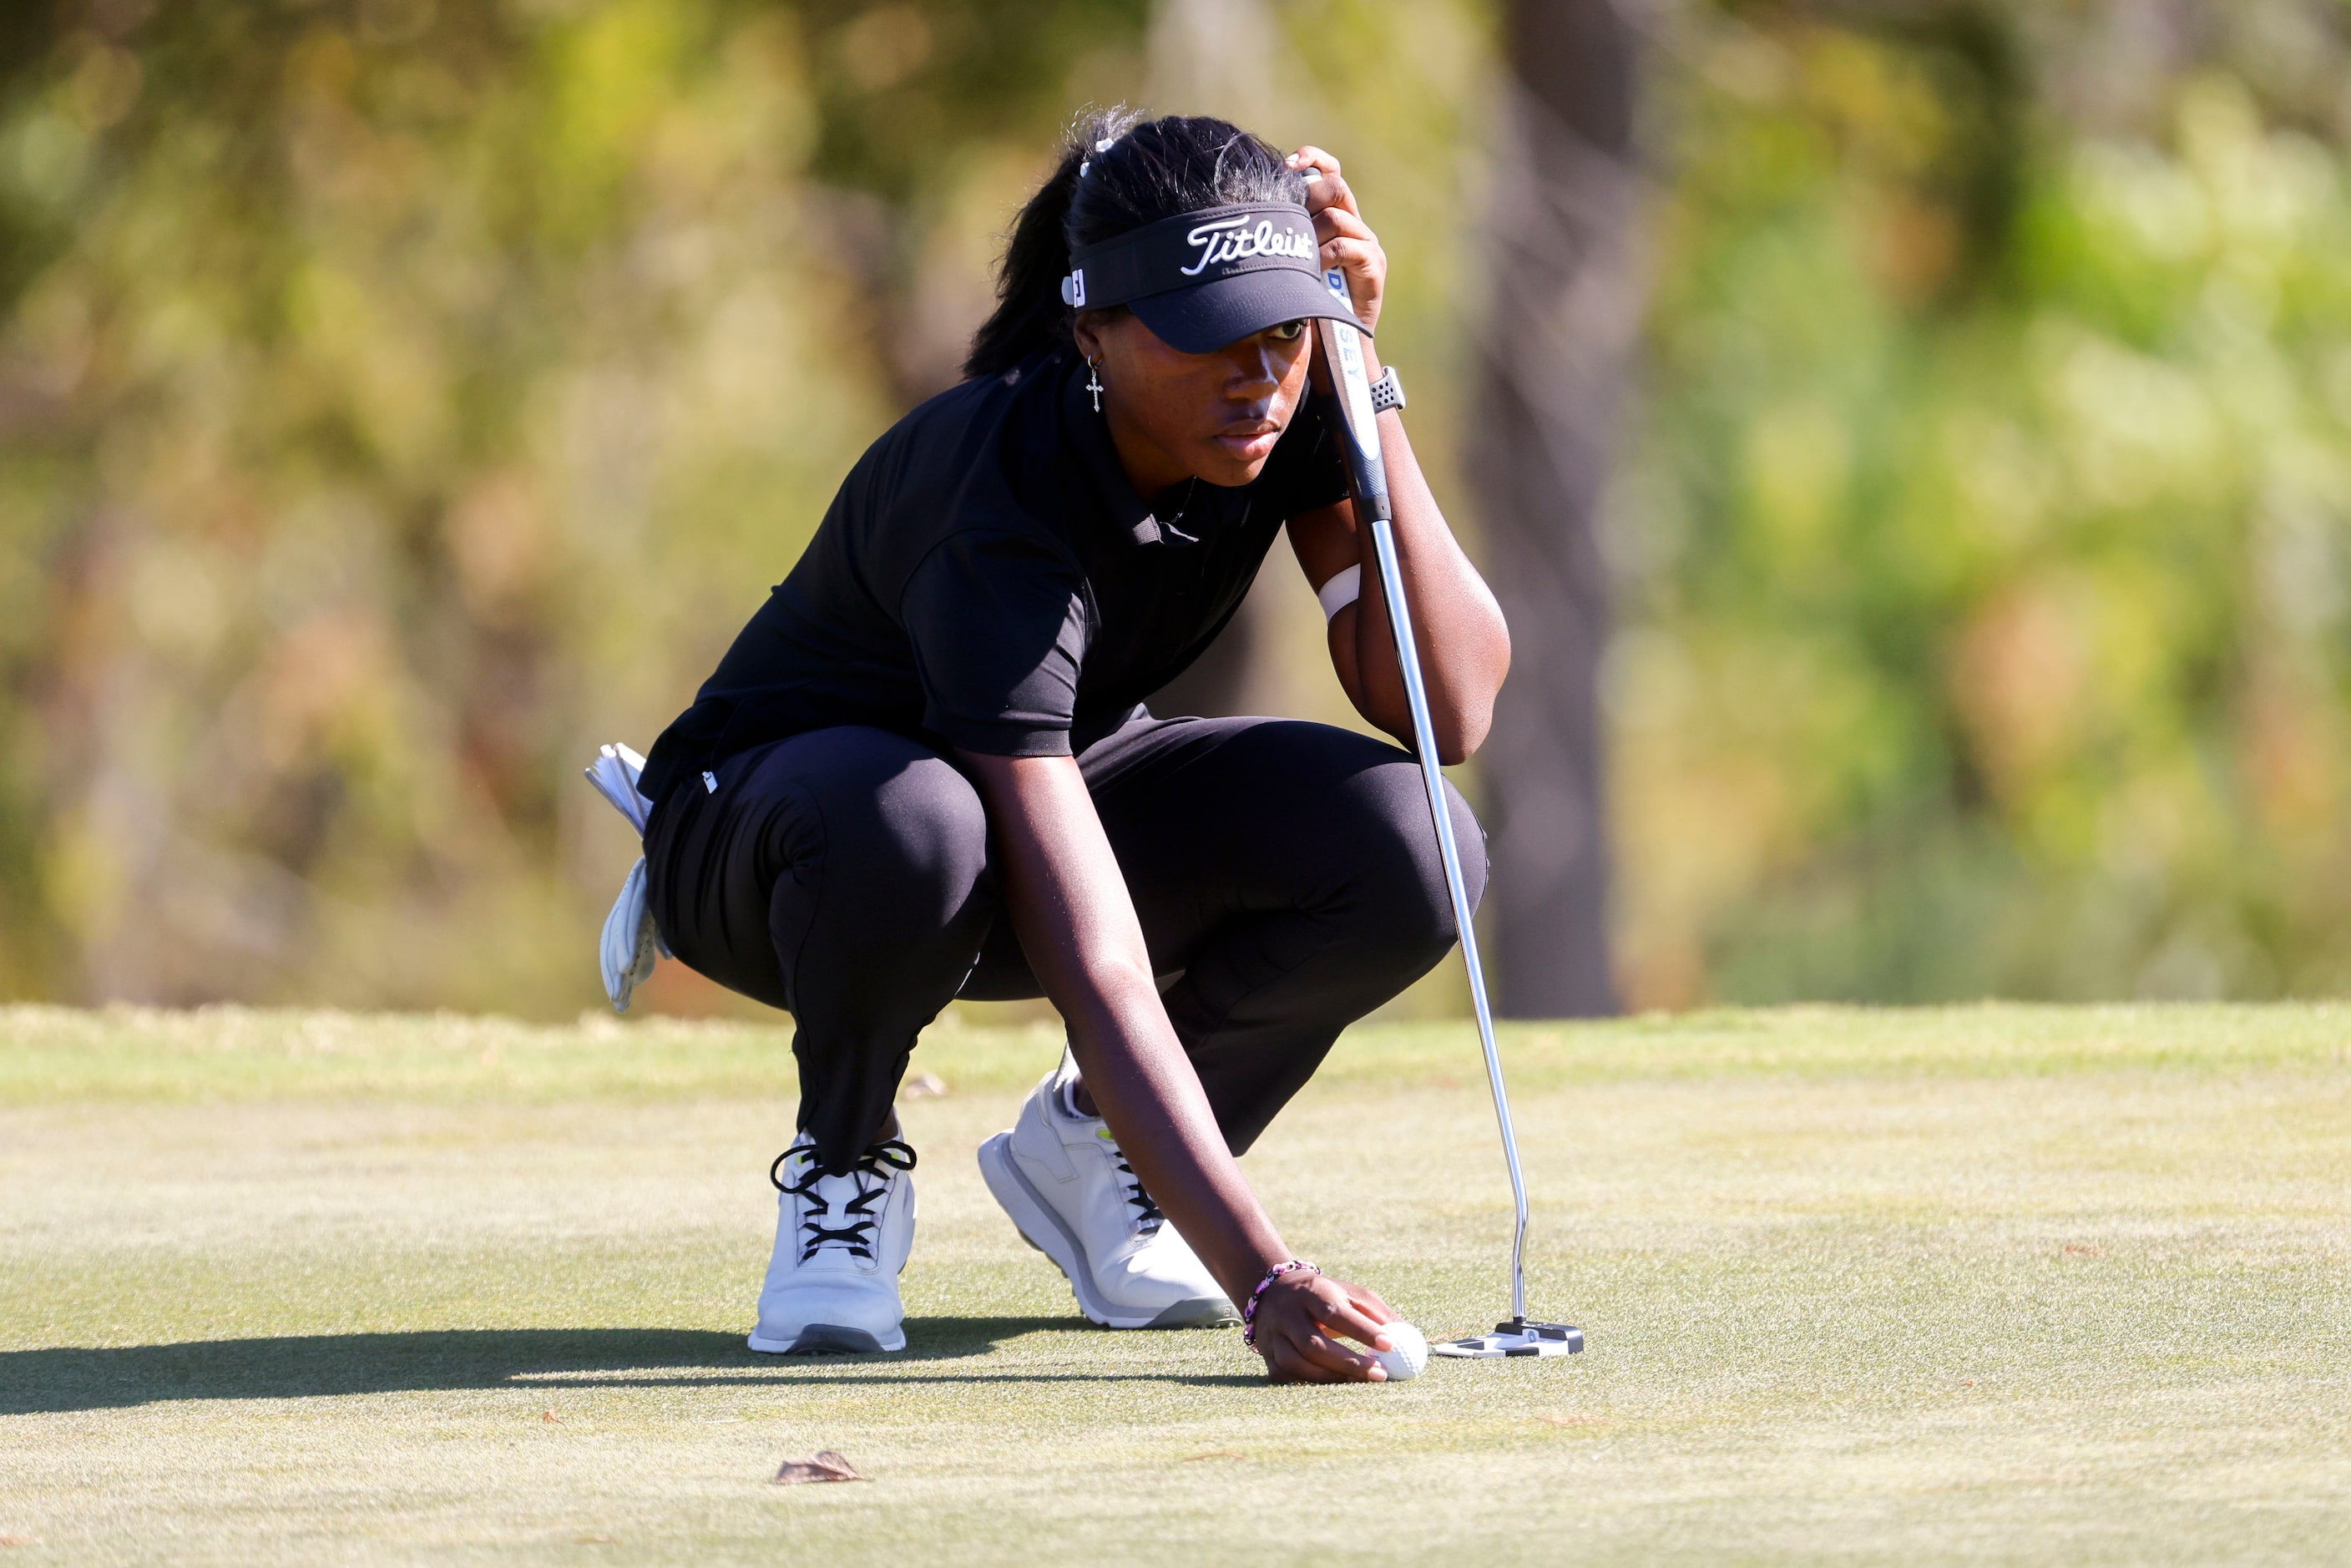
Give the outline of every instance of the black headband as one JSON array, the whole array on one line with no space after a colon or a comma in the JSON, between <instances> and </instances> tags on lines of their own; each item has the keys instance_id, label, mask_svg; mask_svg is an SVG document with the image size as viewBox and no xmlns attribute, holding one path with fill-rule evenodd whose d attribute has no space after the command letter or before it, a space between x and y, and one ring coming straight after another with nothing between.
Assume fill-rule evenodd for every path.
<instances>
[{"instance_id":1,"label":"black headband","mask_svg":"<svg viewBox=\"0 0 2351 1568\"><path fill-rule=\"evenodd\" d=\"M1305 207L1290 203L1234 204L1204 209L1161 220L1071 252L1071 270L1061 285L1064 301L1078 310L1106 308L1154 295L1198 287L1243 274L1275 269L1301 272L1320 285L1322 275L1312 222Z\"/></svg>"}]
</instances>

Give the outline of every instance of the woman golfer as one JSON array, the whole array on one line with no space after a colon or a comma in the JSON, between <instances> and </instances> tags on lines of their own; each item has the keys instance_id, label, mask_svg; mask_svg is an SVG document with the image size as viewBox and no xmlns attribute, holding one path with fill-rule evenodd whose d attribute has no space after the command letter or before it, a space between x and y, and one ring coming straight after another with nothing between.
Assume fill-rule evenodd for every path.
<instances>
[{"instance_id":1,"label":"woman golfer","mask_svg":"<svg viewBox=\"0 0 2351 1568\"><path fill-rule=\"evenodd\" d=\"M1340 1032L1436 965L1457 938L1419 773L1404 750L1343 729L1269 718L1155 719L1143 703L1198 657L1234 612L1280 532L1324 604L1333 667L1358 711L1392 737L1411 724L1366 531L1354 525L1335 440L1310 380L1312 317L1377 324L1385 260L1333 158L1311 146L1288 156L1219 120L1089 120L1018 220L1001 269L999 307L977 335L962 384L916 408L863 454L805 552L649 756L646 889L653 921L674 955L706 977L795 1015L800 1131L770 1174L781 1190L778 1230L750 1345L758 1351L891 1351L905 1344L897 1279L914 1239L914 1163L891 1107L919 1032L951 998L1049 998L1067 1021L1068 1053L978 1157L988 1186L1023 1236L1063 1270L1087 1318L1115 1328L1207 1325L1245 1315L1276 1379L1377 1379L1377 1364L1335 1339L1374 1344L1393 1314L1376 1295L1298 1263L1235 1163L1312 1073ZM1502 616L1446 526L1394 411L1379 432L1441 751L1458 760L1481 742L1510 653ZM1449 800L1463 842L1483 841L1465 804Z\"/></svg>"}]
</instances>

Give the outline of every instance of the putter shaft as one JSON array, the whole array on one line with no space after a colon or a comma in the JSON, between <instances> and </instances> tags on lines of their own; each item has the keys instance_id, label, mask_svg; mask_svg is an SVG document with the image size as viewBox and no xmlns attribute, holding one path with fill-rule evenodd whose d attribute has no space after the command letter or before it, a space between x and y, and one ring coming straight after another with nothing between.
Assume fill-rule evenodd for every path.
<instances>
[{"instance_id":1,"label":"putter shaft","mask_svg":"<svg viewBox=\"0 0 2351 1568\"><path fill-rule=\"evenodd\" d=\"M1512 1318L1522 1322L1527 1315L1523 1260L1529 1207L1501 1069L1473 919L1452 821L1445 801L1444 782L1391 521L1375 514L1370 522L1376 559L1412 720L1417 754L1468 974L1475 1013L1513 1196L1515 1217L1511 1269Z\"/></svg>"}]
</instances>

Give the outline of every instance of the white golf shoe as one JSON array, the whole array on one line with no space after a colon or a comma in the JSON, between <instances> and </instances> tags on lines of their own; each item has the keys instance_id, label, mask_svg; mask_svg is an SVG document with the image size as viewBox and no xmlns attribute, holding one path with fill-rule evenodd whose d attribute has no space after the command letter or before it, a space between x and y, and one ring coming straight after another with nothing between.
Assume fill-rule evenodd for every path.
<instances>
[{"instance_id":1,"label":"white golf shoe","mask_svg":"<svg viewBox=\"0 0 2351 1568\"><path fill-rule=\"evenodd\" d=\"M815 1143L803 1135L777 1161L770 1176L780 1192L776 1244L758 1304L758 1324L747 1339L750 1350L775 1354L897 1351L906 1344L898 1279L911 1250L916 1207L911 1176L915 1153L903 1142L889 1140L868 1147L850 1174L829 1176L815 1164Z\"/></svg>"},{"instance_id":2,"label":"white golf shoe","mask_svg":"<svg viewBox=\"0 0 2351 1568\"><path fill-rule=\"evenodd\" d=\"M1202 1327L1238 1322L1238 1314L1217 1282L1144 1189L1102 1118L1076 1115L1066 1100L1061 1072L1050 1073L1026 1101L1014 1128L985 1141L977 1155L989 1189L1028 1242L1051 1259L1067 1275L1081 1309L1091 1321L1113 1328Z\"/></svg>"}]
</instances>

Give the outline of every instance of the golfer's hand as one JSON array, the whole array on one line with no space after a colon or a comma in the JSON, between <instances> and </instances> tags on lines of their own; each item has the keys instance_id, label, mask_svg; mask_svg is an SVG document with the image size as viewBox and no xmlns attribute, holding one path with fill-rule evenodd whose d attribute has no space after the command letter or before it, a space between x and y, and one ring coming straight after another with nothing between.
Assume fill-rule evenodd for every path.
<instances>
[{"instance_id":1,"label":"golfer's hand","mask_svg":"<svg viewBox=\"0 0 2351 1568\"><path fill-rule=\"evenodd\" d=\"M1352 306L1366 330L1375 329L1384 294L1386 265L1384 250L1362 216L1351 189L1342 177L1339 161L1325 151L1310 145L1301 148L1285 160L1290 166L1303 172L1311 169L1320 177L1308 182L1307 204L1316 229L1322 267L1343 271Z\"/></svg>"},{"instance_id":2,"label":"golfer's hand","mask_svg":"<svg viewBox=\"0 0 2351 1568\"><path fill-rule=\"evenodd\" d=\"M1381 1326L1398 1317L1374 1291L1326 1276L1292 1272L1276 1281L1261 1296L1255 1322L1257 1350L1265 1357L1270 1377L1278 1382L1382 1381L1386 1374L1374 1358L1342 1346L1334 1336L1340 1333L1378 1349L1395 1348L1381 1333Z\"/></svg>"}]
</instances>

